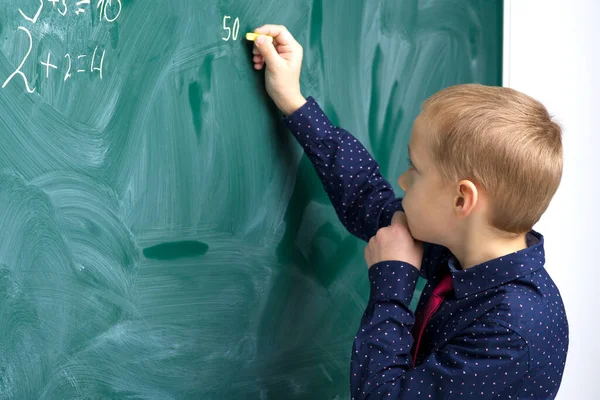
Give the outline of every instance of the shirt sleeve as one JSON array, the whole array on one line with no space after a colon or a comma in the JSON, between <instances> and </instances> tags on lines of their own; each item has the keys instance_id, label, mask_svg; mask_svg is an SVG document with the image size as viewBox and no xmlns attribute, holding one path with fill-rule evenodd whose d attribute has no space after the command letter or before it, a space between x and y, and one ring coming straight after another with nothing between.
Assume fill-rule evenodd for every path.
<instances>
[{"instance_id":1,"label":"shirt sleeve","mask_svg":"<svg viewBox=\"0 0 600 400\"><path fill-rule=\"evenodd\" d=\"M374 236L379 228L389 225L394 212L403 210L400 198L396 198L392 185L381 176L378 164L359 141L347 131L332 124L313 98L308 96L307 102L299 109L283 119L285 124L303 148L305 153L311 161L325 189L341 222L350 233L365 241Z\"/></svg>"},{"instance_id":2,"label":"shirt sleeve","mask_svg":"<svg viewBox=\"0 0 600 400\"><path fill-rule=\"evenodd\" d=\"M526 341L505 323L487 318L476 321L442 347L435 350L417 366L413 367L410 352L413 342L411 331L414 323L414 315L408 308L419 272L413 265L397 261L375 263L369 270L371 290L370 298L352 347L350 384L352 399L442 399L455 398L465 399L502 398L503 390L511 389L524 378L529 368L529 350Z\"/></svg>"}]
</instances>

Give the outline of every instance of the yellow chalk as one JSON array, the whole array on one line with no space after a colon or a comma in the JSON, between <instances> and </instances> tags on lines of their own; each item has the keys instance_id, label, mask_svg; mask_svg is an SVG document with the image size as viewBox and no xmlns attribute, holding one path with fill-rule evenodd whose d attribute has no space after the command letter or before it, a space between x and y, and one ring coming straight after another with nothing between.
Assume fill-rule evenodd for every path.
<instances>
[{"instance_id":1,"label":"yellow chalk","mask_svg":"<svg viewBox=\"0 0 600 400\"><path fill-rule=\"evenodd\" d=\"M258 33L248 32L250 33L246 33L246 39L250 41L254 41L260 36L265 36L271 40L271 42L273 38L272 37L268 35L263 35Z\"/></svg>"}]
</instances>

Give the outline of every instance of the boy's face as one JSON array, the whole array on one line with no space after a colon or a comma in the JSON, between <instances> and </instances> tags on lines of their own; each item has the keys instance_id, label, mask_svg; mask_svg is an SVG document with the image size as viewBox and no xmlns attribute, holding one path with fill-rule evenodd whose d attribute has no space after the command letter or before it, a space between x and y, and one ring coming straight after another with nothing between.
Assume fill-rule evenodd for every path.
<instances>
[{"instance_id":1,"label":"boy's face","mask_svg":"<svg viewBox=\"0 0 600 400\"><path fill-rule=\"evenodd\" d=\"M453 215L453 194L448 185L444 185L441 177L430 155L427 138L428 132L426 121L419 115L414 122L409 143L409 155L413 164L402 174L398 180L399 185L405 192L402 204L405 211L410 232L414 238L422 241L444 245L452 232L455 224L455 219Z\"/></svg>"}]
</instances>

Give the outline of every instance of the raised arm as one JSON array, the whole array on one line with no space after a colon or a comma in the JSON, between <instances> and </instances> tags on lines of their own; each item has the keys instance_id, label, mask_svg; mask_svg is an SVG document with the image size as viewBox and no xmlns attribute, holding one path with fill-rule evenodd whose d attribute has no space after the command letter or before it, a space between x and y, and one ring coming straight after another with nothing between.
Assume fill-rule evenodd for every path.
<instances>
[{"instance_id":1,"label":"raised arm","mask_svg":"<svg viewBox=\"0 0 600 400\"><path fill-rule=\"evenodd\" d=\"M267 92L279 109L287 115L286 124L297 139L312 162L326 190L341 221L350 232L367 242L381 227L389 225L393 212L402 211L401 199L395 197L392 187L380 174L379 166L358 140L345 130L333 126L313 98L304 99L300 89L300 75L303 53L302 47L285 27L280 25L264 25L254 30L259 35L253 48L253 61L255 69L262 70L266 63L265 83Z\"/></svg>"},{"instance_id":2,"label":"raised arm","mask_svg":"<svg viewBox=\"0 0 600 400\"><path fill-rule=\"evenodd\" d=\"M304 105L286 118L284 122L300 144L311 161L333 205L340 220L351 234L367 241L382 227L389 225L395 211L403 211L400 198L396 198L391 184L381 176L379 165L357 139L347 131L333 125L313 98L309 97Z\"/></svg>"}]
</instances>

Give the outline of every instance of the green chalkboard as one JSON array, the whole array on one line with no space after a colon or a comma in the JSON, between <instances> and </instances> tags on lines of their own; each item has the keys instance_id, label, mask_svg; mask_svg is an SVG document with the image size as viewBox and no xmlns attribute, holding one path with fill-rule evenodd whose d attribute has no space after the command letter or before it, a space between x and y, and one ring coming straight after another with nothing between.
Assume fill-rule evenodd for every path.
<instances>
[{"instance_id":1,"label":"green chalkboard","mask_svg":"<svg viewBox=\"0 0 600 400\"><path fill-rule=\"evenodd\" d=\"M243 34L265 23L285 24L305 48L302 93L317 99L333 122L355 134L381 163L382 171L402 196L395 180L406 166L406 146L413 120L424 98L444 87L466 81L500 85L502 2L491 0L374 1L370 0L83 0L0 0L0 323L0 399L348 399L350 350L368 295L367 269L363 259L364 243L344 231L312 167L264 91L264 73L252 69L251 46Z\"/></svg>"}]
</instances>

